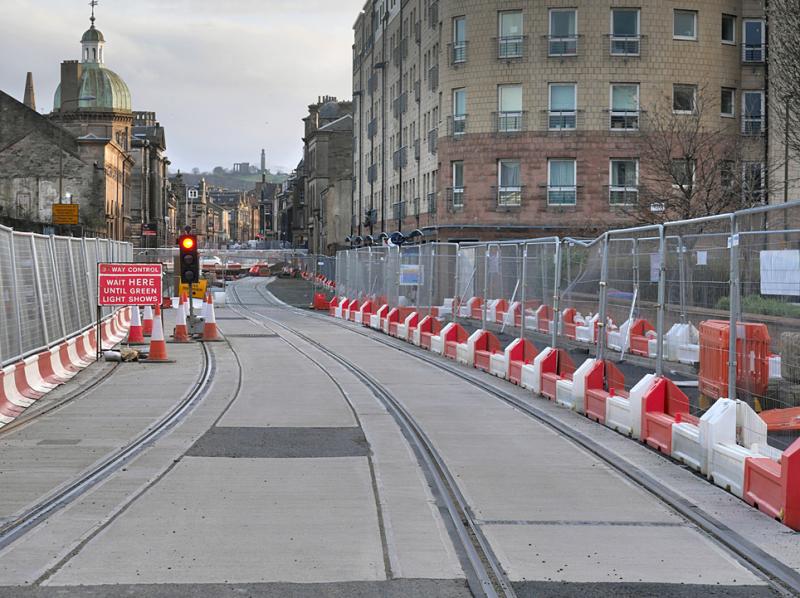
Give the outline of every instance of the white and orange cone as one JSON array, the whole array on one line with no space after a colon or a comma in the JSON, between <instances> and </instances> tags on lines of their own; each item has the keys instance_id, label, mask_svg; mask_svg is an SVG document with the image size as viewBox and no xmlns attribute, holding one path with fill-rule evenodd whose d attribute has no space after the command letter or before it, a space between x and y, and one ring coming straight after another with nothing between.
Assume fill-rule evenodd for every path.
<instances>
[{"instance_id":1,"label":"white and orange cone","mask_svg":"<svg viewBox=\"0 0 800 598\"><path fill-rule=\"evenodd\" d=\"M151 336L153 328L153 311L152 307L148 305L144 307L143 318L143 335L147 337Z\"/></svg>"},{"instance_id":2,"label":"white and orange cone","mask_svg":"<svg viewBox=\"0 0 800 598\"><path fill-rule=\"evenodd\" d=\"M211 295L210 291L207 296L206 313L202 340L206 342L213 341L222 341L223 339L219 332L217 327L215 314L212 295Z\"/></svg>"},{"instance_id":3,"label":"white and orange cone","mask_svg":"<svg viewBox=\"0 0 800 598\"><path fill-rule=\"evenodd\" d=\"M207 291L203 301L203 308L202 306L200 317L204 319L204 320L208 317L210 297L211 297L210 292Z\"/></svg>"},{"instance_id":4,"label":"white and orange cone","mask_svg":"<svg viewBox=\"0 0 800 598\"><path fill-rule=\"evenodd\" d=\"M155 309L151 338L149 348L149 355L147 359L148 362L165 362L169 361L167 356L166 343L164 337L160 306L156 305Z\"/></svg>"},{"instance_id":5,"label":"white and orange cone","mask_svg":"<svg viewBox=\"0 0 800 598\"><path fill-rule=\"evenodd\" d=\"M132 316L128 336L128 344L145 344L145 339L143 333L143 329L138 306L134 306L132 309Z\"/></svg>"},{"instance_id":6,"label":"white and orange cone","mask_svg":"<svg viewBox=\"0 0 800 598\"><path fill-rule=\"evenodd\" d=\"M186 318L188 309L186 294L184 292L181 296L176 316L176 323L173 335L174 341L180 343L187 343L191 341L189 336Z\"/></svg>"}]
</instances>

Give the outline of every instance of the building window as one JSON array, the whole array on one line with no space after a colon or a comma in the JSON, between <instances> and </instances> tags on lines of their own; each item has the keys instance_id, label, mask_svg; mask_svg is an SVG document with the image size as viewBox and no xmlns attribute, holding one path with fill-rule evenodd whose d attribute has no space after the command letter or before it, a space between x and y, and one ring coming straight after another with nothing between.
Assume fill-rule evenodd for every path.
<instances>
[{"instance_id":1,"label":"building window","mask_svg":"<svg viewBox=\"0 0 800 598\"><path fill-rule=\"evenodd\" d=\"M464 166L463 161L454 161L452 164L452 197L451 202L453 207L460 208L464 206Z\"/></svg>"},{"instance_id":2,"label":"building window","mask_svg":"<svg viewBox=\"0 0 800 598\"><path fill-rule=\"evenodd\" d=\"M675 9L673 13L673 38L680 40L697 40L697 12L690 10L683 10Z\"/></svg>"},{"instance_id":3,"label":"building window","mask_svg":"<svg viewBox=\"0 0 800 598\"><path fill-rule=\"evenodd\" d=\"M577 11L574 9L551 9L549 12L549 35L548 52L550 56L572 56L577 55L578 47L577 22Z\"/></svg>"},{"instance_id":4,"label":"building window","mask_svg":"<svg viewBox=\"0 0 800 598\"><path fill-rule=\"evenodd\" d=\"M499 107L497 123L497 132L518 132L522 130L522 85L503 85L498 87L498 101Z\"/></svg>"},{"instance_id":5,"label":"building window","mask_svg":"<svg viewBox=\"0 0 800 598\"><path fill-rule=\"evenodd\" d=\"M763 202L765 189L764 186L765 173L764 164L760 162L743 162L742 188L743 198L747 201L754 203Z\"/></svg>"},{"instance_id":6,"label":"building window","mask_svg":"<svg viewBox=\"0 0 800 598\"><path fill-rule=\"evenodd\" d=\"M735 89L731 88L723 88L721 90L721 108L720 113L722 117L727 117L731 118L735 117Z\"/></svg>"},{"instance_id":7,"label":"building window","mask_svg":"<svg viewBox=\"0 0 800 598\"><path fill-rule=\"evenodd\" d=\"M625 130L634 131L639 129L639 84L611 84L610 117L610 128L613 130Z\"/></svg>"},{"instance_id":8,"label":"building window","mask_svg":"<svg viewBox=\"0 0 800 598\"><path fill-rule=\"evenodd\" d=\"M610 162L609 199L610 205L632 205L638 203L638 160L632 159L613 159Z\"/></svg>"},{"instance_id":9,"label":"building window","mask_svg":"<svg viewBox=\"0 0 800 598\"><path fill-rule=\"evenodd\" d=\"M696 107L696 95L697 89L696 85L677 84L673 84L673 112L680 114L690 114L694 112Z\"/></svg>"},{"instance_id":10,"label":"building window","mask_svg":"<svg viewBox=\"0 0 800 598\"><path fill-rule=\"evenodd\" d=\"M576 112L577 108L576 89L576 84L570 83L566 84L562 83L550 84L549 89L549 111L548 126L549 130L576 129Z\"/></svg>"},{"instance_id":11,"label":"building window","mask_svg":"<svg viewBox=\"0 0 800 598\"><path fill-rule=\"evenodd\" d=\"M743 39L742 56L743 62L754 62L759 63L764 61L765 48L764 43L764 20L743 20Z\"/></svg>"},{"instance_id":12,"label":"building window","mask_svg":"<svg viewBox=\"0 0 800 598\"><path fill-rule=\"evenodd\" d=\"M550 159L548 162L548 178L547 197L548 205L576 205L576 161L573 159Z\"/></svg>"},{"instance_id":13,"label":"building window","mask_svg":"<svg viewBox=\"0 0 800 598\"><path fill-rule=\"evenodd\" d=\"M677 189L690 189L694 183L695 169L695 164L694 160L688 159L674 159L671 164L673 187Z\"/></svg>"},{"instance_id":14,"label":"building window","mask_svg":"<svg viewBox=\"0 0 800 598\"><path fill-rule=\"evenodd\" d=\"M736 43L736 17L732 15L723 14L721 20L721 39L722 43L732 45Z\"/></svg>"},{"instance_id":15,"label":"building window","mask_svg":"<svg viewBox=\"0 0 800 598\"><path fill-rule=\"evenodd\" d=\"M497 202L498 206L517 206L521 205L522 186L521 185L521 173L520 162L517 160L500 160L498 163L498 191Z\"/></svg>"},{"instance_id":16,"label":"building window","mask_svg":"<svg viewBox=\"0 0 800 598\"><path fill-rule=\"evenodd\" d=\"M743 91L743 107L742 132L747 135L760 135L763 131L763 122L764 118L763 107L764 94L763 91Z\"/></svg>"},{"instance_id":17,"label":"building window","mask_svg":"<svg viewBox=\"0 0 800 598\"><path fill-rule=\"evenodd\" d=\"M455 64L466 62L466 46L467 42L466 37L466 17L460 16L453 18L453 44L452 63Z\"/></svg>"},{"instance_id":18,"label":"building window","mask_svg":"<svg viewBox=\"0 0 800 598\"><path fill-rule=\"evenodd\" d=\"M466 120L467 116L466 111L466 90L463 88L453 90L453 135L463 135L466 131Z\"/></svg>"},{"instance_id":19,"label":"building window","mask_svg":"<svg viewBox=\"0 0 800 598\"><path fill-rule=\"evenodd\" d=\"M627 56L638 56L640 52L640 11L637 9L611 9L611 44L610 51L612 55Z\"/></svg>"},{"instance_id":20,"label":"building window","mask_svg":"<svg viewBox=\"0 0 800 598\"><path fill-rule=\"evenodd\" d=\"M523 55L523 45L524 41L523 30L523 15L522 11L499 12L499 40L498 55L500 59L506 59L521 58Z\"/></svg>"}]
</instances>

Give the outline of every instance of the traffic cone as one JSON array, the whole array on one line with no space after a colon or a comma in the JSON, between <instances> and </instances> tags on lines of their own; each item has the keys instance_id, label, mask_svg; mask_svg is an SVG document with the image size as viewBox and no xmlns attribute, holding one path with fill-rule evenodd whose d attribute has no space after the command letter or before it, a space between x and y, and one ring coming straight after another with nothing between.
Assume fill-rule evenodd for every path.
<instances>
[{"instance_id":1,"label":"traffic cone","mask_svg":"<svg viewBox=\"0 0 800 598\"><path fill-rule=\"evenodd\" d=\"M184 292L181 296L176 316L176 323L173 335L174 342L183 343L187 343L191 341L188 331L186 319L187 313L187 308L186 295Z\"/></svg>"},{"instance_id":2,"label":"traffic cone","mask_svg":"<svg viewBox=\"0 0 800 598\"><path fill-rule=\"evenodd\" d=\"M164 337L160 306L156 305L155 310L151 338L149 348L149 355L146 361L151 362L165 362L169 361L167 356L166 343Z\"/></svg>"},{"instance_id":3,"label":"traffic cone","mask_svg":"<svg viewBox=\"0 0 800 598\"><path fill-rule=\"evenodd\" d=\"M208 316L210 299L211 295L209 291L207 291L204 299L200 317L205 320Z\"/></svg>"},{"instance_id":4,"label":"traffic cone","mask_svg":"<svg viewBox=\"0 0 800 598\"><path fill-rule=\"evenodd\" d=\"M207 294L206 313L202 341L206 342L213 341L222 341L223 339L219 332L217 327L213 301L213 299L210 292Z\"/></svg>"},{"instance_id":5,"label":"traffic cone","mask_svg":"<svg viewBox=\"0 0 800 598\"><path fill-rule=\"evenodd\" d=\"M143 333L143 329L138 306L134 306L132 309L132 316L128 336L128 344L145 344L145 339Z\"/></svg>"},{"instance_id":6,"label":"traffic cone","mask_svg":"<svg viewBox=\"0 0 800 598\"><path fill-rule=\"evenodd\" d=\"M153 327L153 311L151 306L148 305L144 307L143 318L143 335L146 337L150 337L152 333Z\"/></svg>"}]
</instances>

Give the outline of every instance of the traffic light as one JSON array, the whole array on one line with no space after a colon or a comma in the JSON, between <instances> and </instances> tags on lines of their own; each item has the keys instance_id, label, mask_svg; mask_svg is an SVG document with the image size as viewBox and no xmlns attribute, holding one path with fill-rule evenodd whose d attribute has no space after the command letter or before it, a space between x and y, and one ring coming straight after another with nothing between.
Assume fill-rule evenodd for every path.
<instances>
[{"instance_id":1,"label":"traffic light","mask_svg":"<svg viewBox=\"0 0 800 598\"><path fill-rule=\"evenodd\" d=\"M200 276L199 258L197 244L197 236L190 234L184 234L179 237L178 241L180 253L180 272L182 282L189 284L197 283Z\"/></svg>"}]
</instances>

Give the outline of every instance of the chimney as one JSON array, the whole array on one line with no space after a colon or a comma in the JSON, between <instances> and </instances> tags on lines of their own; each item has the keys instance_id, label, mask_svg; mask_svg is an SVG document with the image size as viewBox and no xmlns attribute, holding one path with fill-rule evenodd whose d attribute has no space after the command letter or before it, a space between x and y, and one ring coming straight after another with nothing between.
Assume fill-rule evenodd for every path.
<instances>
[{"instance_id":1,"label":"chimney","mask_svg":"<svg viewBox=\"0 0 800 598\"><path fill-rule=\"evenodd\" d=\"M32 73L28 71L26 78L25 90L24 95L24 105L32 110L36 110L35 94L34 89Z\"/></svg>"},{"instance_id":2,"label":"chimney","mask_svg":"<svg viewBox=\"0 0 800 598\"><path fill-rule=\"evenodd\" d=\"M72 110L75 111L79 106L80 81L82 74L82 65L76 61L72 60L62 62L61 67L61 106L60 111L63 112Z\"/></svg>"}]
</instances>

